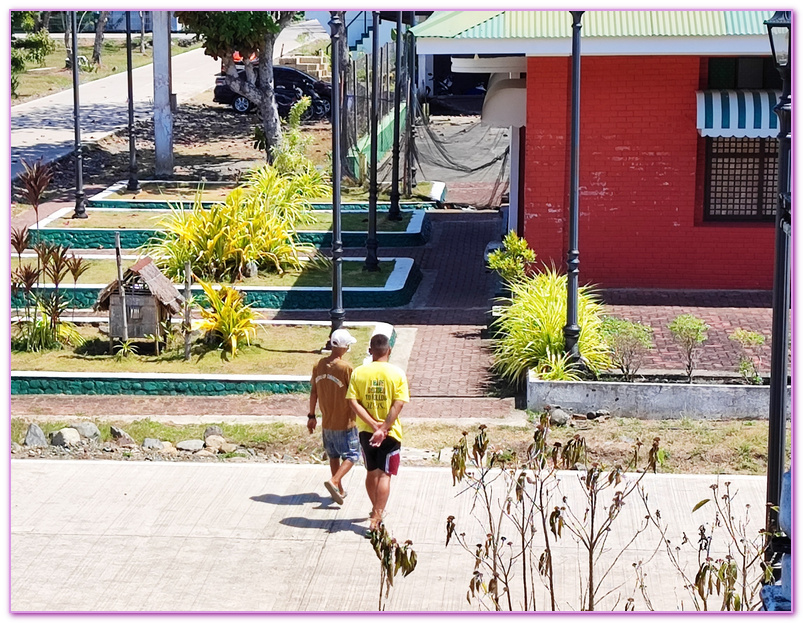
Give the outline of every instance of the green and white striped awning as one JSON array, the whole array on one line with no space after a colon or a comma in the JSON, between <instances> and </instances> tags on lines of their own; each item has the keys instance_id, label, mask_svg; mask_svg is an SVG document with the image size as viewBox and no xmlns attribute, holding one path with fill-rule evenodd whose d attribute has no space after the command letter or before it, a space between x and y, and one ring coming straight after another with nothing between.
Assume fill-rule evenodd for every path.
<instances>
[{"instance_id":1,"label":"green and white striped awning","mask_svg":"<svg viewBox=\"0 0 803 623\"><path fill-rule=\"evenodd\" d=\"M702 136L721 137L739 137L764 138L777 136L779 129L778 117L773 109L780 97L780 91L770 90L710 90L712 91L697 91L697 128Z\"/></svg>"}]
</instances>

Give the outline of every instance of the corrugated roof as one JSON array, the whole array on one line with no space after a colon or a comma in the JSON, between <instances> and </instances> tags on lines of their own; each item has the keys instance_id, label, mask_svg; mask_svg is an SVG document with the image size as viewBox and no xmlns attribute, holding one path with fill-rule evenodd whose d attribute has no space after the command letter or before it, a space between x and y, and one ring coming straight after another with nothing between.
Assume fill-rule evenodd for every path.
<instances>
[{"instance_id":1,"label":"corrugated roof","mask_svg":"<svg viewBox=\"0 0 803 623\"><path fill-rule=\"evenodd\" d=\"M773 11L679 11L587 11L582 18L582 34L587 37L657 37L757 35L766 34L766 28L763 22L772 16ZM562 38L571 36L571 17L569 11L447 11L435 12L431 18L414 29L416 36L467 39L512 39Z\"/></svg>"}]
</instances>

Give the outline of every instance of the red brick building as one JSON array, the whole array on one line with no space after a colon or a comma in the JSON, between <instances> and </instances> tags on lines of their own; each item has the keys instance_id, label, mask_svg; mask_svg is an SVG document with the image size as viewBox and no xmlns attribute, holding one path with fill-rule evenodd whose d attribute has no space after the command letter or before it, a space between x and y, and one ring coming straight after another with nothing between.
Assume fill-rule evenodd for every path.
<instances>
[{"instance_id":1,"label":"red brick building","mask_svg":"<svg viewBox=\"0 0 803 623\"><path fill-rule=\"evenodd\" d=\"M581 282L616 288L715 289L771 289L773 272L775 192L777 181L777 119L772 111L781 83L770 59L769 43L763 23L773 12L678 11L674 12L587 12L583 19L581 87L579 197L580 217L579 241ZM519 80L518 89L527 121L516 137L519 149L512 159L510 225L525 237L542 261L564 267L568 240L570 102L571 94L570 17L568 12L516 11L473 16L482 21L461 29L452 24L452 36L427 45L449 20L420 25L419 50L463 52L469 45L480 53L496 54L495 63L503 68L499 54L519 49L526 57L526 79L521 81L522 58L514 58L507 78ZM464 69L483 62L479 57L452 63ZM490 86L485 105L489 107L493 90Z\"/></svg>"}]
</instances>

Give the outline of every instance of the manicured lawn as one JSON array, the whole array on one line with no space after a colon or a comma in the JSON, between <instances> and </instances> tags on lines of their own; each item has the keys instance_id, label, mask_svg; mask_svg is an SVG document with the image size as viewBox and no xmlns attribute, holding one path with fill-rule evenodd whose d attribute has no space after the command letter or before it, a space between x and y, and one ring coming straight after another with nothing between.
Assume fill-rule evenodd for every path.
<instances>
[{"instance_id":1,"label":"manicured lawn","mask_svg":"<svg viewBox=\"0 0 803 623\"><path fill-rule=\"evenodd\" d=\"M80 229L87 228L114 229L161 229L160 222L170 218L170 211L158 210L127 210L113 211L88 209L89 219L73 219L68 215L51 222L45 227L52 228ZM341 214L342 231L368 231L368 212L346 212ZM405 231L413 215L409 212L402 212L403 219L399 221L390 221L386 212L377 212L377 230L393 232ZM330 211L317 211L313 213L314 223L299 225L298 230L303 231L327 231L331 229L333 217Z\"/></svg>"},{"instance_id":2,"label":"manicured lawn","mask_svg":"<svg viewBox=\"0 0 803 623\"><path fill-rule=\"evenodd\" d=\"M235 358L225 361L220 356L221 351L209 349L201 343L194 343L190 362L183 361L183 337L171 342L171 349L155 357L153 344L146 340L134 340L138 354L117 360L108 353L109 339L94 327L79 325L79 330L88 342L82 347L36 353L11 352L11 370L78 372L118 372L208 374L256 374L309 375L314 364L322 356L319 351L325 345L329 332L329 326L287 325L260 325L251 346L242 344ZM358 341L345 356L355 366L361 363L366 354L373 327L346 327Z\"/></svg>"},{"instance_id":3,"label":"manicured lawn","mask_svg":"<svg viewBox=\"0 0 803 623\"><path fill-rule=\"evenodd\" d=\"M128 190L124 187L110 194L107 198L121 200L125 199L132 200L168 201L193 201L200 189L202 201L222 201L237 186L233 184L220 184L202 185L198 183L174 183L166 184L143 182L140 186L140 190L135 193Z\"/></svg>"},{"instance_id":4,"label":"manicured lawn","mask_svg":"<svg viewBox=\"0 0 803 623\"><path fill-rule=\"evenodd\" d=\"M235 283L236 287L259 286L273 286L290 288L294 286L305 287L331 287L331 267L309 269L304 271L288 271L283 275L260 272L259 276L244 279ZM344 287L383 287L395 265L395 261L380 261L380 270L376 272L366 272L362 270L363 262L344 261L342 266L343 282ZM107 284L117 278L116 261L112 258L108 260L98 259L86 260L90 267L78 280L78 284ZM24 258L21 262L36 266L36 258ZM19 261L15 255L11 260L11 269L17 268ZM135 263L130 260L123 260L123 270ZM61 284L73 284L72 276L68 275ZM45 278L44 283L50 283L49 279Z\"/></svg>"},{"instance_id":5,"label":"manicured lawn","mask_svg":"<svg viewBox=\"0 0 803 623\"><path fill-rule=\"evenodd\" d=\"M64 46L64 40L61 36L55 39L56 51L47 56L42 68L27 62L26 71L19 78L18 97L11 100L12 105L20 103L72 88L72 72L65 68L66 50ZM103 65L91 72L81 72L80 82L88 82L126 71L126 58L125 39L116 39L105 38L101 60ZM146 47L144 55L139 52L139 34L132 34L132 63L135 68L152 62L152 47ZM91 60L94 36L87 37L82 35L78 39L78 54ZM180 47L174 39L171 52L175 55L200 47L198 42L189 47ZM146 36L146 41L150 41L150 36Z\"/></svg>"}]
</instances>

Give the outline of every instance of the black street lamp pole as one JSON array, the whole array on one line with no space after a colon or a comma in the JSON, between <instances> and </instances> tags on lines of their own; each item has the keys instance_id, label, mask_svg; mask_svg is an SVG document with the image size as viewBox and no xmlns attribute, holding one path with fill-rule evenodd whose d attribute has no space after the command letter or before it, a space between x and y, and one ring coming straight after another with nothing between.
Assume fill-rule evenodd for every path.
<instances>
[{"instance_id":1,"label":"black street lamp pole","mask_svg":"<svg viewBox=\"0 0 803 623\"><path fill-rule=\"evenodd\" d=\"M379 11L373 11L372 54L372 84L370 130L371 134L370 161L369 212L368 227L368 233L366 245L367 252L363 270L374 272L379 271L379 264L377 254L378 245L377 236L377 179L378 157L378 126L379 104Z\"/></svg>"},{"instance_id":2,"label":"black street lamp pole","mask_svg":"<svg viewBox=\"0 0 803 623\"><path fill-rule=\"evenodd\" d=\"M564 328L565 350L573 361L578 361L580 357L578 342L580 331L578 320L579 251L578 246L579 212L578 198L579 192L579 136L580 114L580 41L581 19L584 11L570 11L572 18L572 91L571 114L570 174L569 237L569 247L567 255L567 323Z\"/></svg>"},{"instance_id":3,"label":"black street lamp pole","mask_svg":"<svg viewBox=\"0 0 803 623\"><path fill-rule=\"evenodd\" d=\"M341 234L341 165L340 124L341 120L340 51L339 40L342 36L343 21L339 11L330 11L331 18L329 23L331 31L332 97L331 123L332 127L332 179L333 219L332 252L332 307L330 311L331 328L332 332L338 329L342 326L345 316L345 311L343 307L342 284L342 266L343 248ZM331 348L329 343L326 348Z\"/></svg>"},{"instance_id":4,"label":"black street lamp pole","mask_svg":"<svg viewBox=\"0 0 803 623\"><path fill-rule=\"evenodd\" d=\"M779 119L778 150L778 179L775 230L775 258L773 288L773 311L771 356L767 488L767 504L766 527L770 534L778 531L778 513L776 509L781 500L782 479L784 471L788 365L788 317L790 305L790 248L791 202L790 169L791 122L791 16L789 11L777 11L767 23L775 63L782 79L782 92L780 100L774 109Z\"/></svg>"},{"instance_id":5,"label":"black street lamp pole","mask_svg":"<svg viewBox=\"0 0 803 623\"><path fill-rule=\"evenodd\" d=\"M408 31L408 65L409 83L408 90L407 145L405 175L405 194L410 197L415 181L416 170L414 165L415 153L415 116L418 103L417 84L415 42L414 33ZM414 9L410 14L410 22L411 30L416 24L416 15Z\"/></svg>"},{"instance_id":6,"label":"black street lamp pole","mask_svg":"<svg viewBox=\"0 0 803 623\"><path fill-rule=\"evenodd\" d=\"M88 218L85 206L85 194L83 189L82 168L82 152L80 122L79 79L77 36L77 22L76 11L71 11L72 54L71 65L73 77L74 111L74 127L75 135L74 144L76 181L75 204L73 218L84 219Z\"/></svg>"},{"instance_id":7,"label":"black street lamp pole","mask_svg":"<svg viewBox=\"0 0 803 623\"><path fill-rule=\"evenodd\" d=\"M128 123L129 145L129 180L127 186L127 190L132 191L139 191L139 184L137 178L137 165L134 128L133 78L132 73L131 26L131 11L126 11L126 43L128 102Z\"/></svg>"},{"instance_id":8,"label":"black street lamp pole","mask_svg":"<svg viewBox=\"0 0 803 623\"><path fill-rule=\"evenodd\" d=\"M402 77L402 59L403 45L402 32L403 24L401 11L397 12L396 31L395 70L394 105L394 126L392 160L392 187L390 195L390 205L388 219L394 221L402 221L399 202L400 198L399 185L400 173L399 169L400 159L400 120Z\"/></svg>"}]
</instances>

